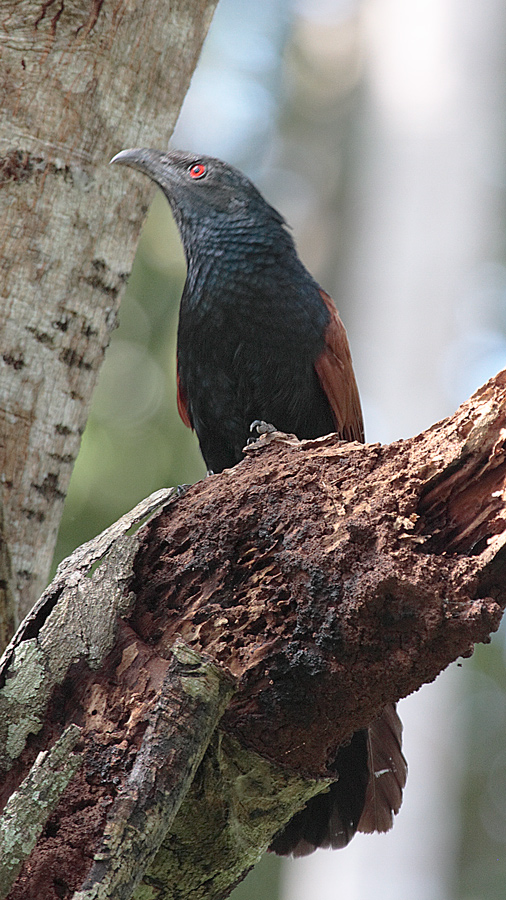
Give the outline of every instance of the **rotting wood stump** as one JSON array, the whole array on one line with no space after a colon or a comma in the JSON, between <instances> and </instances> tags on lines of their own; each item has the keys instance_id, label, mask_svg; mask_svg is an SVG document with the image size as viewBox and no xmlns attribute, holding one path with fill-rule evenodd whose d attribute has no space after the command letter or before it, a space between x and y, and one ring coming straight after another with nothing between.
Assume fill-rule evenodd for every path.
<instances>
[{"instance_id":1,"label":"rotting wood stump","mask_svg":"<svg viewBox=\"0 0 506 900\"><path fill-rule=\"evenodd\" d=\"M506 372L501 372L447 419L417 437L385 446L341 443L332 436L304 442L282 435L266 436L250 448L242 464L180 492L160 492L66 561L5 654L0 695L0 751L4 852L0 897L95 898L225 897L268 846L274 834L332 778L328 766L338 746L377 717L384 705L412 692L497 629L506 600ZM40 788L46 778L54 787L51 797ZM150 519L131 535L132 527L151 513Z\"/></svg>"}]
</instances>

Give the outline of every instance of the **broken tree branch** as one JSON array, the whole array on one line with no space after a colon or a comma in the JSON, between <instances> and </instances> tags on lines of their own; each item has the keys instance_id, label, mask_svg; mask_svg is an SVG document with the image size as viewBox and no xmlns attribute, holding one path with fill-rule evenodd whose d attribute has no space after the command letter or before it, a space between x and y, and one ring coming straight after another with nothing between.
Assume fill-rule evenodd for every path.
<instances>
[{"instance_id":1,"label":"broken tree branch","mask_svg":"<svg viewBox=\"0 0 506 900\"><path fill-rule=\"evenodd\" d=\"M49 750L73 722L81 728L82 763L62 794L8 896L16 898L99 897L163 897L178 888L178 897L223 898L263 853L279 829L333 778L329 765L339 745L376 718L386 704L408 695L497 629L506 601L506 372L501 372L447 419L417 437L385 446L340 443L332 436L302 443L287 435L268 435L252 446L242 464L176 494L162 495L67 561L5 654L0 709L4 802L19 790L41 752ZM178 776L170 771L170 752L157 722L171 683L177 686L179 653L191 653L198 672L210 664L217 685L200 740L191 705L180 715L191 746ZM131 872L132 845L138 853L140 888L127 873L122 893L110 894L106 881L115 866ZM175 797L153 803L151 760L160 753L161 792L175 781ZM149 821L149 839L136 844L135 830ZM114 857L109 856L108 836L128 833L128 841L113 841ZM134 535L126 532L151 510L152 516Z\"/></svg>"}]
</instances>

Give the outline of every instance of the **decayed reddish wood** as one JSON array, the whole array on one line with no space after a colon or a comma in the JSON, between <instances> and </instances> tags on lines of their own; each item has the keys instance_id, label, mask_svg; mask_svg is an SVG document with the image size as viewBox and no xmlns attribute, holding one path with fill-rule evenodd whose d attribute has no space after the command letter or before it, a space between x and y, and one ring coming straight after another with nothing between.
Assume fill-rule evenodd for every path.
<instances>
[{"instance_id":1,"label":"decayed reddish wood","mask_svg":"<svg viewBox=\"0 0 506 900\"><path fill-rule=\"evenodd\" d=\"M54 873L57 872L56 888L76 890L80 887L91 867L94 852L100 845L107 817L121 785L125 783L138 751L168 665L167 660L160 660L138 641L126 625L119 628L115 648L96 674L81 662L71 669L61 688L55 691L48 707L43 731L30 741L18 762L3 780L3 801L20 781L42 747L50 746L60 731L63 722L76 721L83 729L81 749L84 759L83 765L72 780L47 824L34 852L24 865L8 900L42 897L52 900L59 895L54 892Z\"/></svg>"},{"instance_id":2,"label":"decayed reddish wood","mask_svg":"<svg viewBox=\"0 0 506 900\"><path fill-rule=\"evenodd\" d=\"M82 727L83 764L64 792L10 897L64 897L81 885L101 844L106 821L114 828L115 801L128 782L169 669L174 641L178 638L232 673L239 686L220 724L231 739L273 763L273 771L318 779L328 775L327 760L351 733L375 719L384 704L411 692L497 629L506 600L505 512L506 478L506 373L500 373L450 418L412 439L387 446L337 443L332 436L303 444L290 437L265 436L238 467L192 486L175 502L170 502L131 539L127 567L118 567L121 546L109 566L116 567L124 598L114 647L99 661L89 651L91 636L62 683L50 691L43 728L30 736L3 781L6 796L22 781L39 751L51 746L71 721ZM17 652L37 636L37 652L60 636L44 629L66 593L61 582L17 644ZM227 856L231 883L255 861L251 849L241 868L242 836L237 839L237 860ZM193 897L212 896L207 862L191 887ZM93 576L94 590L111 592L110 574L101 577L99 568ZM302 803L300 794L285 801L284 822ZM260 853L280 826L278 819L261 837ZM193 838L202 825L186 808ZM213 856L212 835L202 842L202 852ZM86 576L78 587L86 601ZM220 833L229 814L219 813ZM7 662L5 690L11 676Z\"/></svg>"},{"instance_id":3,"label":"decayed reddish wood","mask_svg":"<svg viewBox=\"0 0 506 900\"><path fill-rule=\"evenodd\" d=\"M260 754L308 775L324 775L338 745L372 720L386 702L399 699L433 678L454 659L471 654L474 642L485 641L498 626L506 597L505 522L506 436L505 373L501 373L452 416L418 437L386 446L338 444L332 437L301 443L294 440L272 441L230 473L196 484L170 514L162 513L146 530L132 588L138 597L131 625L152 646L164 647L177 633L197 649L205 651L240 678L241 686L225 717L225 727Z\"/></svg>"},{"instance_id":4,"label":"decayed reddish wood","mask_svg":"<svg viewBox=\"0 0 506 900\"><path fill-rule=\"evenodd\" d=\"M103 883L110 892L104 896L129 896L167 831L196 770L233 687L231 679L205 665L183 645L163 659L144 645L124 622L119 626L117 644L97 675L81 665L72 668L61 689L55 692L48 710L44 730L22 755L23 768L28 767L42 745L52 746L64 720L78 721L82 731L80 745L82 764L50 816L34 852L25 863L8 896L10 900L51 900L70 896L81 887L92 891ZM20 768L16 765L4 781L1 806L20 781ZM0 897L6 896L0 879Z\"/></svg>"}]
</instances>

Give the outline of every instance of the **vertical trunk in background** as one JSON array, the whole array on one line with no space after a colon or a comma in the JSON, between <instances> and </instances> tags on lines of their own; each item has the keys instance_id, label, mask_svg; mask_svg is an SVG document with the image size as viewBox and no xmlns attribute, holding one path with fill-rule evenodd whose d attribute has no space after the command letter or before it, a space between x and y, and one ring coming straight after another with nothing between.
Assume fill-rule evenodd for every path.
<instances>
[{"instance_id":1,"label":"vertical trunk in background","mask_svg":"<svg viewBox=\"0 0 506 900\"><path fill-rule=\"evenodd\" d=\"M414 434L446 414L468 391L465 383L459 396L445 396L444 384L453 341L466 346L465 334L488 325L495 311L486 305L486 291L473 295L481 265L496 261L503 248L504 218L503 155L506 18L501 0L473 1L464 6L456 0L371 0L362 6L366 73L362 103L356 114L352 159L345 174L348 207L344 229L348 241L337 297L342 299L365 411L367 439L385 441ZM459 835L457 796L462 736L456 711L462 682L459 669L453 669L401 705L409 773L403 808L389 836L359 836L341 853L319 853L290 865L285 896L288 900L339 900L406 900L448 900L453 894L456 843ZM469 360L460 360L462 382Z\"/></svg>"},{"instance_id":2,"label":"vertical trunk in background","mask_svg":"<svg viewBox=\"0 0 506 900\"><path fill-rule=\"evenodd\" d=\"M168 141L204 40L217 0L151 0L55 3L8 0L2 3L0 151L1 318L0 333L0 435L2 496L4 511L0 557L0 623L4 642L16 616L25 614L39 594L47 578L67 487L87 415L91 394L116 317L121 289L130 268L150 189L149 185L109 170L108 161L119 149L140 144L164 147Z\"/></svg>"}]
</instances>

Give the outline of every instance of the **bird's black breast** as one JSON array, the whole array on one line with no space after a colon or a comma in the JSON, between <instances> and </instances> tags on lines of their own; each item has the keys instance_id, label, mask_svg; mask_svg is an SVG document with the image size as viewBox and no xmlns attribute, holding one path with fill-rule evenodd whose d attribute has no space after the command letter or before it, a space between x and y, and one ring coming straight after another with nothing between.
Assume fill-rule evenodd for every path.
<instances>
[{"instance_id":1,"label":"bird's black breast","mask_svg":"<svg viewBox=\"0 0 506 900\"><path fill-rule=\"evenodd\" d=\"M202 452L208 468L217 472L238 462L248 438L250 425L254 419L266 420L278 429L307 439L333 431L333 421L329 404L315 373L314 364L323 347L328 314L315 283L299 262L294 272L273 263L248 269L239 259L237 268L219 276L219 266L212 267L208 277L192 279L190 272L181 305L178 335L178 368L181 384L187 399L190 417L198 436Z\"/></svg>"}]
</instances>

